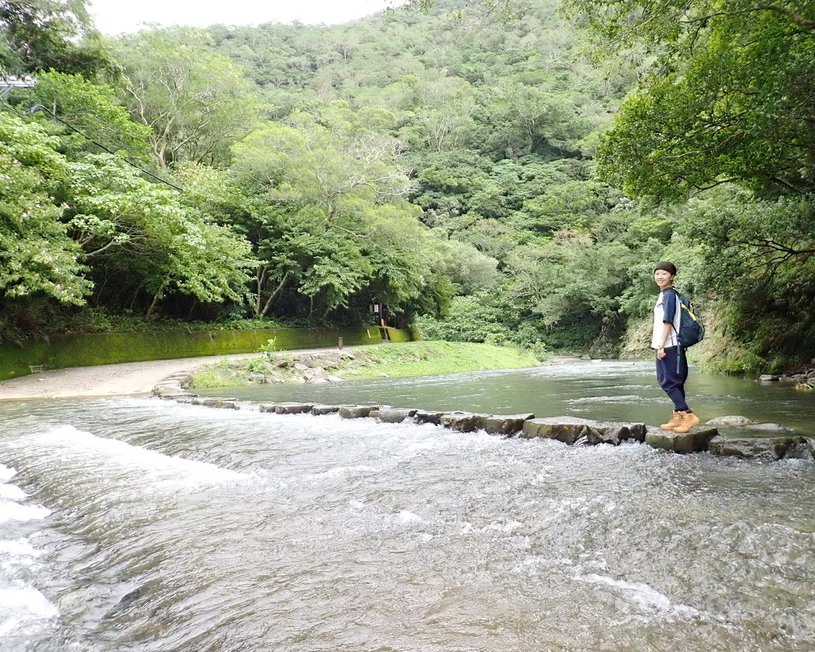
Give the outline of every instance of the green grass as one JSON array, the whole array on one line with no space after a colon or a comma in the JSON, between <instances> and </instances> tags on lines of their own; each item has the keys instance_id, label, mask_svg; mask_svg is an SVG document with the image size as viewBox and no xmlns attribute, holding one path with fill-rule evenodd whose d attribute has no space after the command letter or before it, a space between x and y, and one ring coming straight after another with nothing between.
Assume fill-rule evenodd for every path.
<instances>
[{"instance_id":1,"label":"green grass","mask_svg":"<svg viewBox=\"0 0 815 652\"><path fill-rule=\"evenodd\" d=\"M236 375L232 369L224 365L218 365L197 373L193 377L192 387L196 389L234 387L246 386L250 384L248 381Z\"/></svg>"},{"instance_id":2,"label":"green grass","mask_svg":"<svg viewBox=\"0 0 815 652\"><path fill-rule=\"evenodd\" d=\"M403 377L445 374L459 372L519 368L537 366L541 361L532 353L514 347L472 343L437 341L420 341L407 343L397 343L369 346L359 349L365 357L334 373L346 379L360 379L384 377Z\"/></svg>"}]
</instances>

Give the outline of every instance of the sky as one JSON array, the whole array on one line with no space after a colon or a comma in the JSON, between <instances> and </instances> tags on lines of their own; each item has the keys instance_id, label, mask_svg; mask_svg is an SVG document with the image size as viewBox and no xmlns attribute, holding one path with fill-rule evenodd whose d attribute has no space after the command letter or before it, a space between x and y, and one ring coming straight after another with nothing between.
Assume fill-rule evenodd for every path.
<instances>
[{"instance_id":1,"label":"sky","mask_svg":"<svg viewBox=\"0 0 815 652\"><path fill-rule=\"evenodd\" d=\"M399 0L88 0L88 7L94 18L97 29L106 34L113 35L138 31L146 23L157 23L162 26L183 25L203 27L218 23L230 25L255 25L268 22L290 23L296 20L306 24L334 24L351 21L399 4Z\"/></svg>"}]
</instances>

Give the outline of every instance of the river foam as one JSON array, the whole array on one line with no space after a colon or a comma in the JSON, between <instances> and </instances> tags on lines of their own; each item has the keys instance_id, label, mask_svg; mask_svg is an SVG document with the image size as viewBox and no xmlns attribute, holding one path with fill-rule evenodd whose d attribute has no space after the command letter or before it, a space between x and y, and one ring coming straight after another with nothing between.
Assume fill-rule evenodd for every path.
<instances>
[{"instance_id":1,"label":"river foam","mask_svg":"<svg viewBox=\"0 0 815 652\"><path fill-rule=\"evenodd\" d=\"M27 538L18 536L22 526L35 524L49 515L51 511L41 505L22 504L29 498L22 489L10 483L16 475L15 469L0 464L0 640L11 642L18 638L27 638L30 633L42 629L47 622L59 615L58 609L36 588L31 583L31 579L36 573L39 558L44 554L42 550L35 548Z\"/></svg>"},{"instance_id":2,"label":"river foam","mask_svg":"<svg viewBox=\"0 0 815 652\"><path fill-rule=\"evenodd\" d=\"M138 473L142 480L141 487L149 485L164 488L181 485L189 487L194 486L234 482L248 479L248 475L225 469L213 464L186 459L182 457L168 455L115 439L101 437L69 425L59 425L37 435L28 437L21 444L30 450L35 447L42 449L51 457L58 456L66 463L89 464L100 464L106 468Z\"/></svg>"}]
</instances>

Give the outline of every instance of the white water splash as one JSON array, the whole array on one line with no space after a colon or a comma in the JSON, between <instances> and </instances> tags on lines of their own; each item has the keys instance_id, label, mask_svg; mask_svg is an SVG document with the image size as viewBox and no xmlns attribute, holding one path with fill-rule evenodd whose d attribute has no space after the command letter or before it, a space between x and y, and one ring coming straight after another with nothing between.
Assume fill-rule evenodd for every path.
<instances>
[{"instance_id":1,"label":"white water splash","mask_svg":"<svg viewBox=\"0 0 815 652\"><path fill-rule=\"evenodd\" d=\"M163 485L203 485L246 480L248 475L221 468L216 465L163 454L118 440L99 437L89 432L79 430L71 426L63 425L33 437L28 437L23 444L30 450L33 446L40 445L52 454L59 454L64 461L100 460L107 467L114 467L139 473L144 480Z\"/></svg>"},{"instance_id":2,"label":"white water splash","mask_svg":"<svg viewBox=\"0 0 815 652\"><path fill-rule=\"evenodd\" d=\"M16 521L21 522L45 519L51 512L47 508L37 505L29 506L23 505L13 502L0 502L0 523L11 521Z\"/></svg>"},{"instance_id":3,"label":"white water splash","mask_svg":"<svg viewBox=\"0 0 815 652\"><path fill-rule=\"evenodd\" d=\"M638 582L627 582L623 580L616 580L607 576L595 574L584 575L576 578L594 584L598 584L610 587L615 590L628 601L648 615L691 617L699 617L703 614L694 608L684 605L677 605L671 602L670 598L644 583Z\"/></svg>"},{"instance_id":4,"label":"white water splash","mask_svg":"<svg viewBox=\"0 0 815 652\"><path fill-rule=\"evenodd\" d=\"M29 626L38 622L55 618L59 615L58 609L39 591L29 586L16 585L11 587L0 588L0 639L10 636Z\"/></svg>"}]
</instances>

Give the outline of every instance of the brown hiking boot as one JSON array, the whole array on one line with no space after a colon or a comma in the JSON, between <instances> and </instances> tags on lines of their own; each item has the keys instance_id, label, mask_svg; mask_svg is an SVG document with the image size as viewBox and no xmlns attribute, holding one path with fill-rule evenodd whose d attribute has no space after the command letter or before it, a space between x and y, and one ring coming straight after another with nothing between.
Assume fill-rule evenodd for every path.
<instances>
[{"instance_id":1,"label":"brown hiking boot","mask_svg":"<svg viewBox=\"0 0 815 652\"><path fill-rule=\"evenodd\" d=\"M683 420L682 413L674 410L672 417L669 422L660 426L661 429L668 430L672 430L681 424Z\"/></svg>"},{"instance_id":2,"label":"brown hiking boot","mask_svg":"<svg viewBox=\"0 0 815 652\"><path fill-rule=\"evenodd\" d=\"M674 432L679 433L686 433L702 421L692 412L681 412L682 417L682 421L680 425L674 428Z\"/></svg>"}]
</instances>

